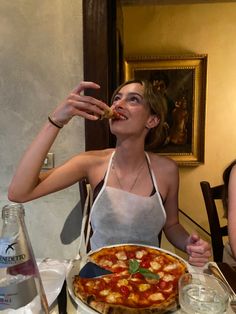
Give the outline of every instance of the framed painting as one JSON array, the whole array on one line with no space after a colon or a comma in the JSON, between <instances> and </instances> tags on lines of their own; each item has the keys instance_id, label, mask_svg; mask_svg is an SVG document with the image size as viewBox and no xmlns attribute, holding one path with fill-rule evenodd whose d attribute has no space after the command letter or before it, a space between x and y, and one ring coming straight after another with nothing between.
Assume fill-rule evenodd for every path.
<instances>
[{"instance_id":1,"label":"framed painting","mask_svg":"<svg viewBox=\"0 0 236 314\"><path fill-rule=\"evenodd\" d=\"M195 166L204 163L205 118L206 85L207 67L207 55L165 56L150 56L128 57L125 61L125 80L138 79L151 81L154 89L162 93L166 103L166 120L164 124L164 138L162 144L154 149L153 151L171 158L175 160L180 166Z\"/></svg>"}]
</instances>

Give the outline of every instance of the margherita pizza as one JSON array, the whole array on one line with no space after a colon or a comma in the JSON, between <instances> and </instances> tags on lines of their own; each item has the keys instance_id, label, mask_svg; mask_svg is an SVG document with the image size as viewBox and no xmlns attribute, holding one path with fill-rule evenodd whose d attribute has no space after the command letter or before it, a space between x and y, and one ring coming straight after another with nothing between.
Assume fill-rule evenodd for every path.
<instances>
[{"instance_id":1,"label":"margherita pizza","mask_svg":"<svg viewBox=\"0 0 236 314\"><path fill-rule=\"evenodd\" d=\"M103 248L95 252L90 255L90 260L100 266L114 273L95 278L82 278L78 275L75 276L73 283L74 293L76 297L98 312L104 314L136 314L157 313L159 314L176 307L178 299L178 279L187 269L185 263L180 259L163 251L150 247L135 245L123 245Z\"/></svg>"}]
</instances>

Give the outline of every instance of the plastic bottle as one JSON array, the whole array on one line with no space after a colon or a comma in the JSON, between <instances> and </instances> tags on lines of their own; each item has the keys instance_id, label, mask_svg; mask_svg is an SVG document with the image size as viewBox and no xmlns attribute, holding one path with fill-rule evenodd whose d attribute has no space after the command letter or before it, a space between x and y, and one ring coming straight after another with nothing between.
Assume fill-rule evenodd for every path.
<instances>
[{"instance_id":1,"label":"plastic bottle","mask_svg":"<svg viewBox=\"0 0 236 314\"><path fill-rule=\"evenodd\" d=\"M3 207L2 212L2 230L0 240L0 313L8 314L15 313L24 314L28 313L37 314L48 314L49 310L47 301L37 264L34 255L26 227L24 217L25 213L23 205L12 203Z\"/></svg>"}]
</instances>

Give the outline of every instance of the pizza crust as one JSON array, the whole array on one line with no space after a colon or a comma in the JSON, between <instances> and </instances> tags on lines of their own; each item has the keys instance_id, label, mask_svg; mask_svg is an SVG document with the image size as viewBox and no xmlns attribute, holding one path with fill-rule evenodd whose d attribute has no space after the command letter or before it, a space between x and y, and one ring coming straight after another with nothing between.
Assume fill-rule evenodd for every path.
<instances>
[{"instance_id":1,"label":"pizza crust","mask_svg":"<svg viewBox=\"0 0 236 314\"><path fill-rule=\"evenodd\" d=\"M81 294L81 289L79 289L74 291L75 295L86 305L90 306L93 309L97 311L102 314L155 314L159 314L164 313L169 310L174 310L178 305L178 301L175 296L170 296L167 300L157 307L156 306L145 308L133 308L120 305L112 304L105 303L100 301L97 301L95 296L91 295L87 296L82 293Z\"/></svg>"},{"instance_id":2,"label":"pizza crust","mask_svg":"<svg viewBox=\"0 0 236 314\"><path fill-rule=\"evenodd\" d=\"M172 301L168 306L165 306L157 308L150 308L152 307L146 308L132 308L119 305L108 304L94 300L90 299L92 300L88 300L88 304L89 306L97 311L102 314L160 314L165 313L169 310L173 310L177 307L177 303Z\"/></svg>"}]
</instances>

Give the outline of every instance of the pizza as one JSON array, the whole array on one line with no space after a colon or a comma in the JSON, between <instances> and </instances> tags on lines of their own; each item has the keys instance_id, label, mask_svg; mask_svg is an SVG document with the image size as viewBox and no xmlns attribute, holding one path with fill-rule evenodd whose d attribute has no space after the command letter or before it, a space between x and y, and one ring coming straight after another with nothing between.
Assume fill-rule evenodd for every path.
<instances>
[{"instance_id":1,"label":"pizza","mask_svg":"<svg viewBox=\"0 0 236 314\"><path fill-rule=\"evenodd\" d=\"M121 116L117 111L113 110L110 108L107 109L103 112L105 113L100 116L100 120L105 119L120 119L121 117Z\"/></svg>"},{"instance_id":2,"label":"pizza","mask_svg":"<svg viewBox=\"0 0 236 314\"><path fill-rule=\"evenodd\" d=\"M164 251L155 248L131 244L133 245L122 245L111 247L105 247L89 255L89 259L96 264L108 270L112 271L112 273L95 278L82 278L78 275L75 275L73 282L74 295L87 305L102 314L129 314L164 313L168 310L176 308L178 301L178 279L187 269L186 264L180 259Z\"/></svg>"}]
</instances>

